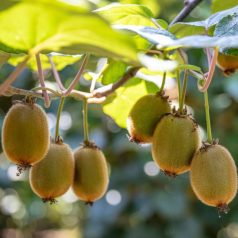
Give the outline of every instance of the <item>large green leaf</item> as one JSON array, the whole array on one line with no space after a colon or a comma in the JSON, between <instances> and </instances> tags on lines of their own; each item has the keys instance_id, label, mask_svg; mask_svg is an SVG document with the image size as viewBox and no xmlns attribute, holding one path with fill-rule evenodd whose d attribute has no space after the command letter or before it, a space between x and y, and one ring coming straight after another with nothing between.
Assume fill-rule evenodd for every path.
<instances>
[{"instance_id":1,"label":"large green leaf","mask_svg":"<svg viewBox=\"0 0 238 238\"><path fill-rule=\"evenodd\" d=\"M110 4L105 7L97 9L95 12L105 18L114 25L118 26L122 26L122 30L124 26L148 26L156 28L158 27L152 21L153 16L152 12L146 7L142 5L130 4L126 4L112 3L114 4ZM150 46L149 42L145 40L140 36L135 34L131 34L131 37L134 41L136 43L137 49L142 50L147 50Z\"/></svg>"},{"instance_id":2,"label":"large green leaf","mask_svg":"<svg viewBox=\"0 0 238 238\"><path fill-rule=\"evenodd\" d=\"M222 37L227 36L233 36L238 35L238 15L234 14L232 15L230 15L224 18L217 24L214 32L214 36ZM220 49L220 52L225 53L223 54L238 55L238 49L236 48L229 48L229 46Z\"/></svg>"},{"instance_id":3,"label":"large green leaf","mask_svg":"<svg viewBox=\"0 0 238 238\"><path fill-rule=\"evenodd\" d=\"M205 34L209 33L209 30L221 20L225 17L229 15L231 15L235 13L238 14L238 6L236 6L236 7L216 13L212 15L207 19L202 21L192 22L185 22L177 23L172 26L171 25L170 31L178 37L180 38L181 37L196 34Z\"/></svg>"},{"instance_id":4,"label":"large green leaf","mask_svg":"<svg viewBox=\"0 0 238 238\"><path fill-rule=\"evenodd\" d=\"M131 78L125 85L121 87L114 93L108 97L106 101L103 105L103 111L108 115L113 118L118 125L123 128L126 128L126 119L128 116L130 110L136 101L141 97L145 95L150 93L154 93L158 91L158 87L154 84L150 82L148 82L138 78Z\"/></svg>"},{"instance_id":5,"label":"large green leaf","mask_svg":"<svg viewBox=\"0 0 238 238\"><path fill-rule=\"evenodd\" d=\"M212 11L213 13L223 10L228 9L234 7L238 5L238 0L225 0L227 1L221 0L213 0L212 3Z\"/></svg>"},{"instance_id":6,"label":"large green leaf","mask_svg":"<svg viewBox=\"0 0 238 238\"><path fill-rule=\"evenodd\" d=\"M5 53L0 51L0 67L1 69L2 65L6 63L10 57L10 54Z\"/></svg>"},{"instance_id":7,"label":"large green leaf","mask_svg":"<svg viewBox=\"0 0 238 238\"><path fill-rule=\"evenodd\" d=\"M151 1L145 0L121 0L119 1L123 4L133 4L144 5L150 9L153 14L153 15L158 16L160 11L160 7L159 3L160 4L158 0L149 0Z\"/></svg>"},{"instance_id":8,"label":"large green leaf","mask_svg":"<svg viewBox=\"0 0 238 238\"><path fill-rule=\"evenodd\" d=\"M223 18L216 26L214 33L214 36L222 37L223 36L231 36L238 35L238 16L237 14L233 14Z\"/></svg>"},{"instance_id":9,"label":"large green leaf","mask_svg":"<svg viewBox=\"0 0 238 238\"><path fill-rule=\"evenodd\" d=\"M83 52L87 52L115 58L119 58L134 64L138 64L136 48L134 43L128 35L113 30L107 22L94 13L89 13L84 10L79 11L79 7L74 8L70 7L54 6L54 4L45 4L40 1L25 1L6 9L0 13L0 50L12 53L27 53L32 50L37 51L42 51L43 53L56 52L67 54L78 54Z\"/></svg>"},{"instance_id":10,"label":"large green leaf","mask_svg":"<svg viewBox=\"0 0 238 238\"><path fill-rule=\"evenodd\" d=\"M97 9L95 12L102 16L112 23L114 24L121 25L135 25L150 26L154 26L155 28L155 25L151 19L153 16L152 12L145 6L141 5L131 4L125 4L113 3L111 4L110 4L105 7Z\"/></svg>"}]
</instances>

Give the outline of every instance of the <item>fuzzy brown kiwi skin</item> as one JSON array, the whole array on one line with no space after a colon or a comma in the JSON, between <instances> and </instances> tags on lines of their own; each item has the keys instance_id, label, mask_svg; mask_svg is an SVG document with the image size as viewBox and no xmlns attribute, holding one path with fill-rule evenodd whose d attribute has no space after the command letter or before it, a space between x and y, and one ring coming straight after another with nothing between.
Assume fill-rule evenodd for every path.
<instances>
[{"instance_id":1,"label":"fuzzy brown kiwi skin","mask_svg":"<svg viewBox=\"0 0 238 238\"><path fill-rule=\"evenodd\" d=\"M233 73L238 69L238 56L234 55L229 55L221 53L218 54L217 63L218 67L223 71L226 76L228 76Z\"/></svg>"},{"instance_id":2,"label":"fuzzy brown kiwi skin","mask_svg":"<svg viewBox=\"0 0 238 238\"><path fill-rule=\"evenodd\" d=\"M228 150L224 147L220 145L213 143L215 144L205 144L195 155L192 161L190 175L190 179L191 185L195 194L200 201L207 205L217 207L221 211L228 212L228 204L233 200L236 195L237 191L237 171L235 163L231 155Z\"/></svg>"},{"instance_id":3,"label":"fuzzy brown kiwi skin","mask_svg":"<svg viewBox=\"0 0 238 238\"><path fill-rule=\"evenodd\" d=\"M151 143L152 141L154 130L158 122L163 115L171 112L170 104L167 97L162 94L158 93L159 94L153 95L149 94L144 96L137 101L132 108L128 116L127 121L127 128L130 135L130 141L138 143Z\"/></svg>"},{"instance_id":4,"label":"fuzzy brown kiwi skin","mask_svg":"<svg viewBox=\"0 0 238 238\"><path fill-rule=\"evenodd\" d=\"M194 120L190 115L181 115L177 113L172 113L162 117L158 124L156 128L153 136L152 151L152 156L154 160L160 168L166 175L174 177L177 175L187 172L190 169L191 161L195 152L198 150L201 144L197 123Z\"/></svg>"},{"instance_id":5,"label":"fuzzy brown kiwi skin","mask_svg":"<svg viewBox=\"0 0 238 238\"><path fill-rule=\"evenodd\" d=\"M45 158L38 163L33 166L30 171L30 185L35 194L37 194L45 202L50 201L48 202L54 203L56 198L64 194L69 189L72 184L74 176L74 162L73 153L71 149L67 144L63 143L54 143L52 142L50 146L49 150Z\"/></svg>"},{"instance_id":6,"label":"fuzzy brown kiwi skin","mask_svg":"<svg viewBox=\"0 0 238 238\"><path fill-rule=\"evenodd\" d=\"M10 109L5 118L3 123L2 134L2 142L3 150L8 159L12 162L22 167L28 167L38 162L43 159L47 152L49 147L50 141L50 135L48 125L47 117L45 113L41 107L36 104L32 103L19 102L13 105Z\"/></svg>"},{"instance_id":7,"label":"fuzzy brown kiwi skin","mask_svg":"<svg viewBox=\"0 0 238 238\"><path fill-rule=\"evenodd\" d=\"M91 205L97 200L101 198L105 193L107 189L109 181L109 177L108 172L107 163L103 153L99 148L92 143L81 146L76 149L74 153L75 165L75 173L73 185L72 187L75 194L83 201L87 204Z\"/></svg>"}]
</instances>

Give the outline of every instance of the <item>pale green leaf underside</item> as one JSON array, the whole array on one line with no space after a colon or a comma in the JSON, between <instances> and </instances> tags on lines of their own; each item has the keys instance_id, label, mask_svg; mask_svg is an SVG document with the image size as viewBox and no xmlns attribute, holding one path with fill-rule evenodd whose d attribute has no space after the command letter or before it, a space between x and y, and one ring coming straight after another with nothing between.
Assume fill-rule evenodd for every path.
<instances>
[{"instance_id":1,"label":"pale green leaf underside","mask_svg":"<svg viewBox=\"0 0 238 238\"><path fill-rule=\"evenodd\" d=\"M103 111L112 118L113 118L118 125L123 128L126 128L126 119L132 107L139 98L145 95L150 93L154 93L158 91L158 87L154 84L137 78L133 78L125 84L125 85L121 87L113 94L109 96L103 106Z\"/></svg>"},{"instance_id":2,"label":"pale green leaf underside","mask_svg":"<svg viewBox=\"0 0 238 238\"><path fill-rule=\"evenodd\" d=\"M222 11L216 13L212 15L207 19L202 21L192 22L185 22L177 23L172 26L171 25L170 31L178 37L181 37L196 34L206 34L212 26L216 25L217 23L225 17L229 15L231 15L235 13L238 14L238 6L236 6L236 7Z\"/></svg>"},{"instance_id":3,"label":"pale green leaf underside","mask_svg":"<svg viewBox=\"0 0 238 238\"><path fill-rule=\"evenodd\" d=\"M234 36L215 37L211 37L202 35L195 35L193 36L189 36L185 37L175 40L171 40L170 42L162 44L160 43L156 46L160 49L162 48L173 49L181 47L186 48L204 48L211 47L230 48L237 48L238 46L238 35Z\"/></svg>"}]
</instances>

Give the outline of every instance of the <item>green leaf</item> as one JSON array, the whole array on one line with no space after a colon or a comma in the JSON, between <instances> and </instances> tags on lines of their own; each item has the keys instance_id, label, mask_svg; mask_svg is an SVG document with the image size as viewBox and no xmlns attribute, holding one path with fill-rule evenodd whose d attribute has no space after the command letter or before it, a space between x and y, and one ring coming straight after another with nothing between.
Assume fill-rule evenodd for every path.
<instances>
[{"instance_id":1,"label":"green leaf","mask_svg":"<svg viewBox=\"0 0 238 238\"><path fill-rule=\"evenodd\" d=\"M216 26L214 33L214 36L222 37L223 36L229 36L238 35L238 16L237 14L233 14L223 18Z\"/></svg>"},{"instance_id":2,"label":"green leaf","mask_svg":"<svg viewBox=\"0 0 238 238\"><path fill-rule=\"evenodd\" d=\"M153 15L157 16L159 14L160 10L160 8L158 0L149 0L151 1L145 0L120 0L120 3L125 4L133 4L144 5L150 9L153 14Z\"/></svg>"},{"instance_id":3,"label":"green leaf","mask_svg":"<svg viewBox=\"0 0 238 238\"><path fill-rule=\"evenodd\" d=\"M236 14L232 14L234 15L230 15L224 18L217 24L214 32L214 36L220 37L229 36L233 36L238 35L238 15ZM238 49L225 47L226 48L220 48L222 49L218 50L224 54L234 55L238 55Z\"/></svg>"},{"instance_id":4,"label":"green leaf","mask_svg":"<svg viewBox=\"0 0 238 238\"><path fill-rule=\"evenodd\" d=\"M37 52L41 51L44 53L56 52L66 54L77 54L87 52L100 55L124 60L133 64L138 64L136 48L134 42L128 35L114 31L106 21L94 13L89 13L84 10L79 11L79 7L65 7L44 4L40 1L33 2L31 1L24 1L5 10L0 13L0 50L12 53L27 53L33 50Z\"/></svg>"},{"instance_id":5,"label":"green leaf","mask_svg":"<svg viewBox=\"0 0 238 238\"><path fill-rule=\"evenodd\" d=\"M158 87L154 84L137 78L131 78L125 85L121 87L114 93L108 97L106 101L103 105L103 111L108 115L113 118L118 125L123 128L126 128L126 119L128 115L130 110L137 100L141 97L145 95L150 93L154 93L158 91Z\"/></svg>"},{"instance_id":6,"label":"green leaf","mask_svg":"<svg viewBox=\"0 0 238 238\"><path fill-rule=\"evenodd\" d=\"M0 67L1 69L2 65L6 63L10 57L10 54L5 53L0 51Z\"/></svg>"},{"instance_id":7,"label":"green leaf","mask_svg":"<svg viewBox=\"0 0 238 238\"><path fill-rule=\"evenodd\" d=\"M127 64L123 62L117 61L115 61L111 60L106 68L103 73L101 81L103 85L104 84L106 85L112 83L113 83L120 79L124 74L125 73L127 68Z\"/></svg>"},{"instance_id":8,"label":"green leaf","mask_svg":"<svg viewBox=\"0 0 238 238\"><path fill-rule=\"evenodd\" d=\"M151 19L153 16L152 12L145 6L141 5L131 4L125 4L113 3L111 4L110 4L105 7L95 10L95 12L107 19L107 20L113 24L122 25L135 25L150 26L154 26L155 28L155 25Z\"/></svg>"},{"instance_id":9,"label":"green leaf","mask_svg":"<svg viewBox=\"0 0 238 238\"><path fill-rule=\"evenodd\" d=\"M213 0L212 3L212 11L213 13L223 10L228 9L234 7L238 5L238 0L226 0L224 3L224 0Z\"/></svg>"},{"instance_id":10,"label":"green leaf","mask_svg":"<svg viewBox=\"0 0 238 238\"><path fill-rule=\"evenodd\" d=\"M202 73L202 71L200 67L194 65L186 64L180 64L177 69L182 70L191 70L196 71L200 73Z\"/></svg>"},{"instance_id":11,"label":"green leaf","mask_svg":"<svg viewBox=\"0 0 238 238\"><path fill-rule=\"evenodd\" d=\"M197 34L205 34L209 33L209 30L221 20L225 17L229 15L236 14L234 13L238 14L238 6L236 6L236 7L216 13L212 15L207 19L202 21L191 22L177 23L170 27L170 31L178 37L182 37Z\"/></svg>"},{"instance_id":12,"label":"green leaf","mask_svg":"<svg viewBox=\"0 0 238 238\"><path fill-rule=\"evenodd\" d=\"M67 66L73 64L79 60L80 60L81 56L82 55L66 55L52 54L52 59L56 67L56 69L60 71L61 70ZM8 63L14 66L16 66L21 62L24 60L22 59L26 56L18 55L13 55L8 61ZM40 55L42 67L44 70L52 68L51 67L51 63L50 65L49 59L47 55L42 54ZM37 70L37 66L35 57L33 57L27 62L27 66L31 69L36 71Z\"/></svg>"}]
</instances>

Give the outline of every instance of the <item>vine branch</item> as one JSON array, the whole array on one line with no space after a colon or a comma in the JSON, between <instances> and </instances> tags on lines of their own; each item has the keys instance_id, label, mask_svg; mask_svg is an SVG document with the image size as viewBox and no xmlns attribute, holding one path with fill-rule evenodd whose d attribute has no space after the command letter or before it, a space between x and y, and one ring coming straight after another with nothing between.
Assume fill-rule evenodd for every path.
<instances>
[{"instance_id":1,"label":"vine branch","mask_svg":"<svg viewBox=\"0 0 238 238\"><path fill-rule=\"evenodd\" d=\"M133 67L128 70L120 80L115 83L99 88L90 93L85 92L77 90L72 90L67 96L74 98L76 100L82 100L87 99L88 104L99 104L105 101L106 97L112 93L121 86L127 82L130 78L134 77L140 68L141 67ZM33 97L40 98L44 98L42 94L37 92L33 90L26 90L10 86L6 92L5 91L4 96L9 96L18 95L27 96L31 95ZM57 91L57 95L53 90L48 90L52 92L48 94L48 95L50 99L56 99L60 97L65 97L64 93L62 92ZM41 87L37 89L44 89ZM45 91L48 89L44 87Z\"/></svg>"},{"instance_id":2,"label":"vine branch","mask_svg":"<svg viewBox=\"0 0 238 238\"><path fill-rule=\"evenodd\" d=\"M170 26L171 26L176 23L185 19L199 3L203 1L204 0L184 0L184 7L180 12L172 21L169 25Z\"/></svg>"},{"instance_id":3,"label":"vine branch","mask_svg":"<svg viewBox=\"0 0 238 238\"><path fill-rule=\"evenodd\" d=\"M134 77L140 68L141 67L132 67L134 68L130 68L123 76L120 80L114 83L97 89L92 92L92 95L97 98L101 98L102 97L107 96L112 93L121 86L127 82L130 78Z\"/></svg>"}]
</instances>

